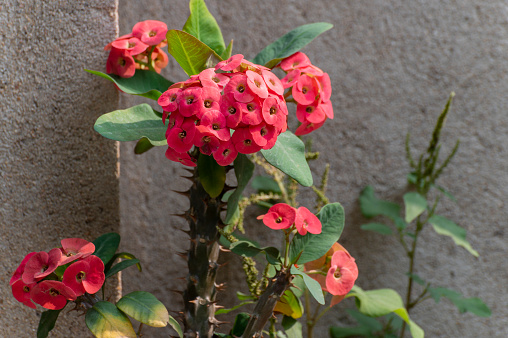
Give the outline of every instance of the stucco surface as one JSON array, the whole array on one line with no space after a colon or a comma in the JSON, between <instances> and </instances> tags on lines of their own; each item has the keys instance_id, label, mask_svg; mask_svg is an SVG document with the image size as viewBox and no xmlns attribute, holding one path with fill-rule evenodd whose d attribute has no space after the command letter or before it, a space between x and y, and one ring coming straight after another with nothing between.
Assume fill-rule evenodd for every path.
<instances>
[{"instance_id":1,"label":"stucco surface","mask_svg":"<svg viewBox=\"0 0 508 338\"><path fill-rule=\"evenodd\" d=\"M0 247L0 337L35 337L42 307L36 311L24 306L13 298L8 284L11 275L25 255L32 251L44 251L60 246L60 238L79 237L91 240L106 232L118 231L119 217L117 162L117 145L94 132L93 123L101 113L116 109L119 95L110 85L83 71L84 68L101 69L107 57L101 48L117 34L116 2L112 0L74 1L7 0L0 3ZM89 335L82 317L75 312L67 313L70 307L62 314L51 337L85 337Z\"/></svg>"},{"instance_id":2,"label":"stucco surface","mask_svg":"<svg viewBox=\"0 0 508 338\"><path fill-rule=\"evenodd\" d=\"M243 53L248 59L284 33L302 24L319 21L334 23L334 28L303 49L313 62L331 75L333 89L332 99L336 117L312 135L314 149L321 151L322 157L311 165L316 179L327 162L331 163L329 194L330 200L341 202L346 209L346 228L340 241L357 260L360 272L358 283L364 289L390 287L405 293L407 261L396 241L361 231L359 226L367 221L359 215L358 196L365 185L373 184L380 196L400 202L407 189L405 176L409 169L405 160L404 139L407 132L411 132L413 146L419 151L424 150L433 125L451 90L457 94L443 134L443 153L449 153L456 139L461 139L460 151L439 182L457 197L457 204L445 199L437 211L467 229L470 242L481 254L477 259L452 243L451 239L437 235L430 227L424 230L417 254L416 273L438 286L447 286L469 297L480 297L491 307L493 315L487 319L461 313L445 299L436 305L430 300L415 309L410 315L425 330L427 337L506 337L508 333L506 281L508 277L506 224L508 192L508 95L508 8L502 0L420 1L384 0L362 1L207 1L208 7L221 26L226 42L234 38L234 53ZM178 177L185 173L182 166L166 160L162 147L137 157L132 153L133 144L121 144L121 219L124 248L137 254L146 267L142 275L133 270L124 274L124 291L143 289L156 293L170 309L177 311L181 308L181 297L169 290L183 288L183 283L175 278L185 276L185 262L174 254L187 248L186 236L177 230L184 226L183 221L169 215L180 213L188 207L187 201L170 190L184 190L190 183ZM153 19L165 21L170 28L182 28L188 14L187 1L155 1L143 2L123 0L120 7L120 34L126 34L138 20ZM218 282L231 278L228 291L219 294L219 303L231 304L234 292L241 283L238 261L234 256L222 256L228 262ZM350 300L328 313L321 323L319 336L325 338L328 325L351 325L343 309L354 306ZM184 80L184 74L173 61L164 74L173 81ZM265 238L273 236L254 220L248 230ZM311 191L302 189L302 201L313 205ZM140 101L122 96L121 104L124 108Z\"/></svg>"}]
</instances>

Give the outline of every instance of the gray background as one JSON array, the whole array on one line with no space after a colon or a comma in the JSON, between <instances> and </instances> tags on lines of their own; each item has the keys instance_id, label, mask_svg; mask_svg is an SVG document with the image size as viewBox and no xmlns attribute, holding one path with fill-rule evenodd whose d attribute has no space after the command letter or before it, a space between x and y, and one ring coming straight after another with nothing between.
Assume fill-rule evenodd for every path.
<instances>
[{"instance_id":1,"label":"gray background","mask_svg":"<svg viewBox=\"0 0 508 338\"><path fill-rule=\"evenodd\" d=\"M468 239L480 253L478 260L429 228L424 231L419 247L416 272L436 285L447 286L469 297L480 297L492 308L493 316L486 319L460 313L448 301L423 303L411 316L425 330L427 337L504 337L508 335L506 235L504 228L508 214L504 201L508 200L508 121L505 110L508 103L508 5L500 0L424 1L378 0L365 1L206 1L221 27L226 41L235 38L234 52L250 57L284 33L300 25L318 21L328 21L336 26L304 49L312 62L331 75L335 118L312 135L315 150L322 151L321 159L311 164L316 180L327 162L331 163L329 198L342 203L346 211L346 228L340 240L356 259L361 273L357 284L366 289L389 287L405 292L406 259L396 241L361 231L358 227L367 221L360 216L357 197L364 185L373 184L381 196L400 202L407 189L405 175L408 170L404 157L404 136L411 130L414 149L424 150L434 122L452 90L457 94L443 136L443 154L451 150L456 139L462 140L459 153L439 182L456 196L458 204L446 200L438 211L468 230ZM169 290L182 289L186 263L174 254L187 248L186 236L178 230L185 226L181 220L170 215L188 209L188 203L170 190L185 190L189 183L179 178L186 171L165 158L162 146L138 157L132 153L133 144L121 144L120 198L116 174L116 144L98 137L91 129L94 119L102 113L116 109L116 94L111 84L83 73L82 68L104 69L106 55L101 48L115 37L115 2L51 2L9 1L0 8L0 81L2 115L0 157L2 196L1 212L2 288L2 336L27 337L38 321L33 311L15 302L6 285L15 266L29 250L46 250L57 245L61 236L94 236L118 228L118 199L123 248L141 258L145 271L126 270L122 291L144 290L153 292L173 311L182 308L181 296ZM120 34L127 34L138 20L157 19L166 22L170 28L182 28L188 14L188 1L144 1L122 0L119 9ZM222 255L227 262L218 281L228 281L228 290L219 294L219 304L232 305L234 290L244 288L237 257ZM354 306L347 300L323 317L320 336L325 337L328 325L350 325L343 309ZM256 221L248 225L248 234L264 239L274 236ZM172 60L164 75L174 81L186 79ZM74 327L60 322L57 336L70 337ZM312 193L302 188L301 201L312 207ZM137 104L140 100L121 96L120 108ZM147 337L167 335L167 330L147 331ZM82 326L82 319L70 313L67 317ZM252 209L252 217L260 212Z\"/></svg>"}]
</instances>

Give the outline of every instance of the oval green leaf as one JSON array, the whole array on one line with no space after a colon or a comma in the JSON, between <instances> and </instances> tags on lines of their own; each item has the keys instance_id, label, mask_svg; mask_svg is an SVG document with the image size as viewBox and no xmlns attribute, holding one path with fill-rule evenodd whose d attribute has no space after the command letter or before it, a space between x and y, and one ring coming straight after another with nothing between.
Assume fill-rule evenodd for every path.
<instances>
[{"instance_id":1,"label":"oval green leaf","mask_svg":"<svg viewBox=\"0 0 508 338\"><path fill-rule=\"evenodd\" d=\"M153 327L165 327L169 321L169 314L166 308L155 296L148 292L140 291L135 291L124 296L118 301L116 305L121 311L140 322Z\"/></svg>"},{"instance_id":2,"label":"oval green leaf","mask_svg":"<svg viewBox=\"0 0 508 338\"><path fill-rule=\"evenodd\" d=\"M226 177L226 172L224 167L219 165L212 156L200 154L199 156L197 165L199 178L206 192L213 198L218 197L224 189Z\"/></svg>"},{"instance_id":3,"label":"oval green leaf","mask_svg":"<svg viewBox=\"0 0 508 338\"><path fill-rule=\"evenodd\" d=\"M323 256L332 246L339 239L344 227L344 210L340 203L332 203L324 206L316 216L319 218L322 224L322 232L316 235L308 233L304 236L297 234L291 243L290 250L290 258L291 262L301 264L315 260ZM298 258L297 262L294 261Z\"/></svg>"},{"instance_id":4,"label":"oval green leaf","mask_svg":"<svg viewBox=\"0 0 508 338\"><path fill-rule=\"evenodd\" d=\"M150 140L145 137L144 137L137 141L135 148L134 149L134 153L138 155L146 152L154 147L153 143L152 145L150 141Z\"/></svg>"},{"instance_id":5,"label":"oval green leaf","mask_svg":"<svg viewBox=\"0 0 508 338\"><path fill-rule=\"evenodd\" d=\"M361 229L364 230L366 230L376 232L380 234L387 235L392 235L393 232L392 231L390 227L384 224L380 223L370 223L362 225L361 224Z\"/></svg>"},{"instance_id":6,"label":"oval green leaf","mask_svg":"<svg viewBox=\"0 0 508 338\"><path fill-rule=\"evenodd\" d=\"M400 207L398 204L376 198L374 194L374 190L372 186L367 186L361 193L359 199L362 214L366 217L371 218L379 215L383 215L389 217L393 220L399 218L400 212Z\"/></svg>"},{"instance_id":7,"label":"oval green leaf","mask_svg":"<svg viewBox=\"0 0 508 338\"><path fill-rule=\"evenodd\" d=\"M425 211L427 207L427 201L423 196L416 192L409 192L404 195L403 198L405 206L405 221L408 223L412 222L415 219Z\"/></svg>"},{"instance_id":8,"label":"oval green leaf","mask_svg":"<svg viewBox=\"0 0 508 338\"><path fill-rule=\"evenodd\" d=\"M319 22L317 23L308 24L300 26L286 34L274 42L263 49L252 61L257 64L265 65L267 67L271 68L278 64L282 59L291 55L298 51L309 43L315 38L333 27L331 23Z\"/></svg>"},{"instance_id":9,"label":"oval green leaf","mask_svg":"<svg viewBox=\"0 0 508 338\"><path fill-rule=\"evenodd\" d=\"M195 37L188 33L178 30L170 30L167 32L168 52L172 55L182 68L189 76L198 74L204 69L208 68L208 64L211 58L212 59L218 62L222 60L212 49Z\"/></svg>"},{"instance_id":10,"label":"oval green leaf","mask_svg":"<svg viewBox=\"0 0 508 338\"><path fill-rule=\"evenodd\" d=\"M313 180L311 172L305 157L305 147L303 143L299 138L289 131L286 131L278 136L277 141L273 148L266 150L260 150L266 161L297 181L303 186L310 186L313 184Z\"/></svg>"},{"instance_id":11,"label":"oval green leaf","mask_svg":"<svg viewBox=\"0 0 508 338\"><path fill-rule=\"evenodd\" d=\"M152 71L145 71L137 70L132 78L123 78L119 76L111 74L107 74L97 71L89 70L85 69L85 71L106 79L112 82L122 91L128 94L141 96L156 100L160 97L161 93L167 90L173 83L157 73Z\"/></svg>"},{"instance_id":12,"label":"oval green leaf","mask_svg":"<svg viewBox=\"0 0 508 338\"><path fill-rule=\"evenodd\" d=\"M236 211L238 208L238 203L242 196L243 191L247 185L253 174L255 166L244 154L238 154L237 158L234 161L234 167L235 175L237 179L237 187L228 199L227 213L226 215L225 224L230 224L234 218Z\"/></svg>"},{"instance_id":13,"label":"oval green leaf","mask_svg":"<svg viewBox=\"0 0 508 338\"><path fill-rule=\"evenodd\" d=\"M59 309L61 310L51 310L43 311L40 319L37 331L37 338L46 338L51 330L53 329L60 313L63 309Z\"/></svg>"},{"instance_id":14,"label":"oval green leaf","mask_svg":"<svg viewBox=\"0 0 508 338\"><path fill-rule=\"evenodd\" d=\"M162 120L153 110L148 104L142 104L123 110L117 110L103 115L98 118L94 126L95 130L105 137L117 141L134 141L146 137L153 146L162 146L167 145L165 134L167 127L163 124Z\"/></svg>"},{"instance_id":15,"label":"oval green leaf","mask_svg":"<svg viewBox=\"0 0 508 338\"><path fill-rule=\"evenodd\" d=\"M119 246L120 240L120 235L116 233L107 233L102 235L93 241L95 248L94 255L99 257L103 261L106 266L109 261L113 258Z\"/></svg>"},{"instance_id":16,"label":"oval green leaf","mask_svg":"<svg viewBox=\"0 0 508 338\"><path fill-rule=\"evenodd\" d=\"M215 51L220 56L226 48L220 28L215 19L209 11L204 0L190 0L189 4L190 10L190 15L183 27L183 31L192 35Z\"/></svg>"},{"instance_id":17,"label":"oval green leaf","mask_svg":"<svg viewBox=\"0 0 508 338\"><path fill-rule=\"evenodd\" d=\"M139 259L128 259L120 262L115 265L106 273L105 278L108 278L121 271L133 265L139 264Z\"/></svg>"},{"instance_id":18,"label":"oval green leaf","mask_svg":"<svg viewBox=\"0 0 508 338\"><path fill-rule=\"evenodd\" d=\"M317 281L313 279L303 272L298 269L293 265L291 268L290 272L294 275L299 275L302 277L305 284L307 288L311 294L316 300L319 304L324 305L325 303L324 297L322 289L320 285Z\"/></svg>"},{"instance_id":19,"label":"oval green leaf","mask_svg":"<svg viewBox=\"0 0 508 338\"><path fill-rule=\"evenodd\" d=\"M472 248L471 244L466 240L466 230L456 224L452 221L442 216L434 215L427 221L432 225L434 230L439 234L451 237L455 243L455 244L463 247L474 256L476 257L480 256L478 252Z\"/></svg>"},{"instance_id":20,"label":"oval green leaf","mask_svg":"<svg viewBox=\"0 0 508 338\"><path fill-rule=\"evenodd\" d=\"M119 337L136 338L136 334L129 319L114 305L105 301L100 301L87 311L85 318L86 325L96 338L115 338Z\"/></svg>"}]
</instances>

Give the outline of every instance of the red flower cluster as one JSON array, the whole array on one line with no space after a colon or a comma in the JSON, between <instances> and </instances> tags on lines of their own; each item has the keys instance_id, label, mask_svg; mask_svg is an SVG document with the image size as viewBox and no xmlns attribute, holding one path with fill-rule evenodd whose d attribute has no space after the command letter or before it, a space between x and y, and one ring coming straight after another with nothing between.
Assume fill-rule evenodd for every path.
<instances>
[{"instance_id":1,"label":"red flower cluster","mask_svg":"<svg viewBox=\"0 0 508 338\"><path fill-rule=\"evenodd\" d=\"M167 46L166 35L168 30L166 24L162 22L153 20L146 20L148 21L139 22L134 26L131 33L120 37L103 48L110 51L106 67L107 73L118 75L125 78L133 77L136 69L148 70L151 66L158 74L168 63L168 55L162 51L162 47Z\"/></svg>"},{"instance_id":2,"label":"red flower cluster","mask_svg":"<svg viewBox=\"0 0 508 338\"><path fill-rule=\"evenodd\" d=\"M85 293L93 294L100 290L105 280L104 264L100 258L91 254L96 250L94 244L80 238L68 238L61 241L62 247L53 249L48 252L32 252L26 255L14 273L10 281L14 297L20 302L32 308L36 308L34 302L48 309L56 310L61 309L66 305L68 300L74 300ZM59 266L66 266L61 281L55 271Z\"/></svg>"},{"instance_id":3,"label":"red flower cluster","mask_svg":"<svg viewBox=\"0 0 508 338\"><path fill-rule=\"evenodd\" d=\"M248 154L273 147L279 134L287 130L287 107L283 96L284 90L282 83L268 68L254 64L244 59L240 53L227 60L219 62L216 67L207 69L185 81L173 85L157 99L164 111L163 118L164 124L169 114L169 121L166 137L168 143L167 158L190 166L196 166L195 160L189 152L193 146L197 147L203 155L212 155L219 165L225 166L231 164L239 153Z\"/></svg>"},{"instance_id":4,"label":"red flower cluster","mask_svg":"<svg viewBox=\"0 0 508 338\"><path fill-rule=\"evenodd\" d=\"M327 118L334 119L333 108L330 99L332 90L329 75L317 67L312 65L308 57L303 52L298 52L281 61L279 67L284 70L287 74L282 80L284 88L291 88L291 93L294 99L297 103L297 108L296 112L297 118L302 124L296 130L294 135L305 135L321 127Z\"/></svg>"},{"instance_id":5,"label":"red flower cluster","mask_svg":"<svg viewBox=\"0 0 508 338\"><path fill-rule=\"evenodd\" d=\"M311 262L305 263L305 271L314 279L319 282L323 290L333 295L330 307L342 301L347 293L352 289L358 276L358 268L354 259L345 248L338 243L334 243L332 247L323 257Z\"/></svg>"},{"instance_id":6,"label":"red flower cluster","mask_svg":"<svg viewBox=\"0 0 508 338\"><path fill-rule=\"evenodd\" d=\"M314 234L319 234L322 230L322 225L319 219L305 207L294 208L287 204L283 203L279 203L272 206L265 215L258 216L257 219L262 219L265 225L272 229L288 229L294 226L300 235L304 236L308 232Z\"/></svg>"}]
</instances>

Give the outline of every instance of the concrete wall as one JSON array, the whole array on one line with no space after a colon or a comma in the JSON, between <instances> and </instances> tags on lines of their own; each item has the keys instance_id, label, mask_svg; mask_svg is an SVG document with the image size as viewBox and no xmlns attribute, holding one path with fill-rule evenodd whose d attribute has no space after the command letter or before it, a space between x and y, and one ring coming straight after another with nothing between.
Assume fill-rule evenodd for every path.
<instances>
[{"instance_id":1,"label":"concrete wall","mask_svg":"<svg viewBox=\"0 0 508 338\"><path fill-rule=\"evenodd\" d=\"M0 253L0 337L35 337L41 311L33 310L14 300L8 283L11 275L24 256L29 252L46 250L60 246L60 239L68 237L80 237L91 240L106 232L119 231L119 216L117 162L117 145L94 132L93 123L100 114L116 109L119 95L110 84L84 72L84 68L103 69L107 55L101 50L117 33L117 5L115 0L41 1L19 0L7 0L0 3ZM84 337L89 335L82 317L64 310L51 337Z\"/></svg>"},{"instance_id":2,"label":"concrete wall","mask_svg":"<svg viewBox=\"0 0 508 338\"><path fill-rule=\"evenodd\" d=\"M508 8L503 1L409 1L395 0L348 1L210 1L206 3L221 26L226 40L235 39L234 52L252 57L267 44L298 25L319 21L332 22L335 27L304 49L314 63L331 75L336 118L313 135L315 149L322 152L322 158L312 164L315 175L322 172L326 161L331 163L329 198L343 204L347 213L345 230L341 241L357 259L360 271L359 285L366 289L388 287L404 292L407 263L397 242L360 231L359 226L366 221L359 214L357 199L362 188L368 184L374 184L381 196L400 202L405 191L408 168L404 156L404 137L409 130L416 149L424 149L436 118L452 90L457 93L443 136L445 154L451 150L456 139L462 142L458 155L439 182L456 196L458 203L445 201L438 211L468 229L468 238L481 255L477 260L451 241L436 234L429 228L424 231L418 252L417 273L436 285L454 288L469 297L481 297L493 310L492 318L482 319L469 314L460 314L448 301L423 303L412 315L430 337L504 337L508 335L506 282L508 275L505 260L507 245L505 226L508 215L505 203L508 198L508 121L506 111L508 104ZM133 269L124 274L124 291L143 289L155 292L172 311L181 309L181 297L169 289L183 289L183 283L175 278L185 276L186 264L174 254L188 247L185 235L177 230L185 225L170 214L183 212L188 203L170 190L184 190L189 183L178 178L184 173L183 167L164 159L164 149L155 149L142 156L132 155L133 144L121 144L121 221L124 247L140 257L146 268L141 275ZM188 14L187 2L154 0L147 2L123 0L120 7L120 34L126 34L138 20L155 19L167 22L170 28L182 28ZM229 261L221 281L231 278L229 292L219 294L220 303L231 304L233 292L242 282L237 258L222 256ZM324 337L328 325L349 324L343 308L354 306L348 301L327 314L322 323L320 336ZM184 80L183 73L173 61L165 74L174 81ZM265 231L259 222L251 222L249 231L266 237L274 234ZM121 104L124 108L140 101L122 97ZM302 190L303 200L313 203L308 190Z\"/></svg>"}]
</instances>

